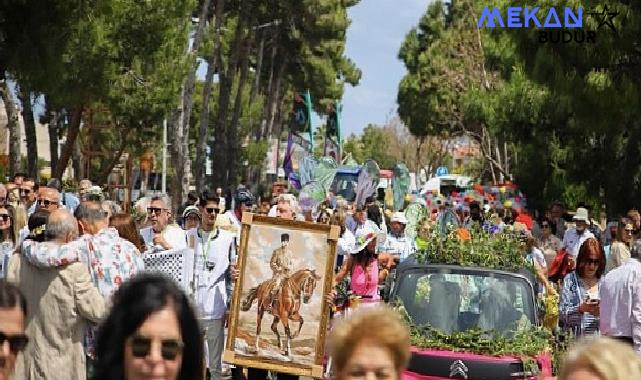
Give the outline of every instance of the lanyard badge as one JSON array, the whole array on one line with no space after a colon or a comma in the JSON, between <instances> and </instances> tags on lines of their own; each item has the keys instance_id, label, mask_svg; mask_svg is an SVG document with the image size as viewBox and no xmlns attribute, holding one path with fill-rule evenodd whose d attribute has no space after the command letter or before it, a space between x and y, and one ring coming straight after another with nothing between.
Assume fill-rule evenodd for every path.
<instances>
[{"instance_id":1,"label":"lanyard badge","mask_svg":"<svg viewBox=\"0 0 641 380\"><path fill-rule=\"evenodd\" d=\"M212 271L215 267L215 262L208 260L210 242L218 237L219 232L218 228L215 233L210 233L205 244L204 240L199 231L198 232L199 237L201 240L201 247L203 259L203 265L205 270Z\"/></svg>"}]
</instances>

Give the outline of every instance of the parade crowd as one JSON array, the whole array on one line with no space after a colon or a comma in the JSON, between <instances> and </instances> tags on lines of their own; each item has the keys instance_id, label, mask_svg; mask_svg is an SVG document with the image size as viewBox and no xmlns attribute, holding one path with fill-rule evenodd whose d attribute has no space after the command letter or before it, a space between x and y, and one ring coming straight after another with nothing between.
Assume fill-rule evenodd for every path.
<instances>
[{"instance_id":1,"label":"parade crowd","mask_svg":"<svg viewBox=\"0 0 641 380\"><path fill-rule=\"evenodd\" d=\"M608 336L579 346L569 354L561 379L600 379L641 378L639 358L631 352L641 353L641 262L641 215L635 210L607 225L595 221L588 206L582 204L569 214L561 203L553 203L539 218L504 204L471 202L461 209L445 199L435 202L425 218L418 221L415 238L406 233L409 218L403 211L391 212L370 197L360 206L332 196L313 212L300 209L296 196L286 193L259 201L242 185L227 199L221 190L190 193L186 204L173 211L169 197L161 195L144 198L135 203L133 213L125 213L88 180L81 181L76 191L64 191L57 179L38 186L34 180L18 174L0 188L0 379L182 379L225 378L263 380L270 376L266 370L228 366L222 359L231 295L239 272L237 261L243 212L339 226L334 286L347 281L350 294L359 297L363 303L381 303L380 287L397 266L425 248L431 232L445 223L464 232L514 230L522 234L524 255L538 268L537 291L560 293L558 328L580 336ZM410 356L408 329L390 308L364 308L332 329L329 350L336 379L398 379ZM144 255L191 248L195 253L193 292L191 296L167 277L145 271ZM276 280L273 299L284 276L291 272L287 233L269 264ZM330 303L337 301L334 289L323 297ZM284 380L296 378L286 374L270 374ZM581 371L594 373L597 377L580 377ZM610 377L624 369L627 377ZM603 370L595 362L610 366Z\"/></svg>"}]
</instances>

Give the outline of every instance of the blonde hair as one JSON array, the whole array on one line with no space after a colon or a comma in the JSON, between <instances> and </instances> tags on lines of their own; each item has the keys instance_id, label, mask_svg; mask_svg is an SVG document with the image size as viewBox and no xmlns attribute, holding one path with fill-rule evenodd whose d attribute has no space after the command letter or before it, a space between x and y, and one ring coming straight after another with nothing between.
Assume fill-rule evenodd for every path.
<instances>
[{"instance_id":1,"label":"blonde hair","mask_svg":"<svg viewBox=\"0 0 641 380\"><path fill-rule=\"evenodd\" d=\"M568 352L561 370L559 380L566 380L576 369L584 369L592 372L603 380L616 380L641 379L641 360L631 347L626 344L607 337L601 337L599 338L587 338L581 341Z\"/></svg>"},{"instance_id":2,"label":"blonde hair","mask_svg":"<svg viewBox=\"0 0 641 380\"><path fill-rule=\"evenodd\" d=\"M384 347L392 357L399 379L401 371L407 366L410 355L410 340L408 328L397 313L387 306L375 306L377 307L359 309L348 318L337 325L331 333L329 342L331 355L336 371L339 372L343 370L357 347L362 343L366 342Z\"/></svg>"}]
</instances>

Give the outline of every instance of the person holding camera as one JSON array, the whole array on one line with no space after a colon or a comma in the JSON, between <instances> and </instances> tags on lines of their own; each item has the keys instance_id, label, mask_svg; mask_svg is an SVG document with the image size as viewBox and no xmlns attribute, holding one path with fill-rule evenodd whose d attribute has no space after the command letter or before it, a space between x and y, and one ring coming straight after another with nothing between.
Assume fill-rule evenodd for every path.
<instances>
[{"instance_id":1,"label":"person holding camera","mask_svg":"<svg viewBox=\"0 0 641 380\"><path fill-rule=\"evenodd\" d=\"M577 335L590 335L599 333L600 303L599 291L603 273L605 269L605 257L601 246L595 238L589 238L583 242L579 250L576 263L576 270L566 275L560 297L560 318L564 327L573 331Z\"/></svg>"}]
</instances>

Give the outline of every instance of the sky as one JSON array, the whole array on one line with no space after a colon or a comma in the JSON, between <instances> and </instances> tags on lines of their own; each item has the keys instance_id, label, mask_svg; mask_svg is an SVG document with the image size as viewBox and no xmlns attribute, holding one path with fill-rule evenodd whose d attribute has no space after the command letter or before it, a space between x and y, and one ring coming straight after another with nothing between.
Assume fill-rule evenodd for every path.
<instances>
[{"instance_id":1,"label":"sky","mask_svg":"<svg viewBox=\"0 0 641 380\"><path fill-rule=\"evenodd\" d=\"M406 71L404 65L397 57L402 42L411 28L417 25L420 18L425 11L430 0L361 0L359 4L349 9L348 13L352 22L347 32L346 56L352 59L362 71L362 77L358 86L354 87L347 85L343 97L343 108L341 128L343 136L361 132L369 123L382 124L396 112L396 99L398 84Z\"/></svg>"},{"instance_id":2,"label":"sky","mask_svg":"<svg viewBox=\"0 0 641 380\"><path fill-rule=\"evenodd\" d=\"M361 0L356 6L349 8L348 13L352 23L348 29L345 55L353 60L363 73L359 85L355 87L346 84L343 99L343 107L341 131L345 138L353 133L359 134L368 124L383 124L395 113L398 84L406 71L404 65L397 57L401 44L409 30L416 25L431 0ZM201 63L198 70L198 79L204 79L207 64ZM37 113L43 112L43 100L39 99L34 108ZM326 122L315 115L312 120L314 126L322 125Z\"/></svg>"}]
</instances>

